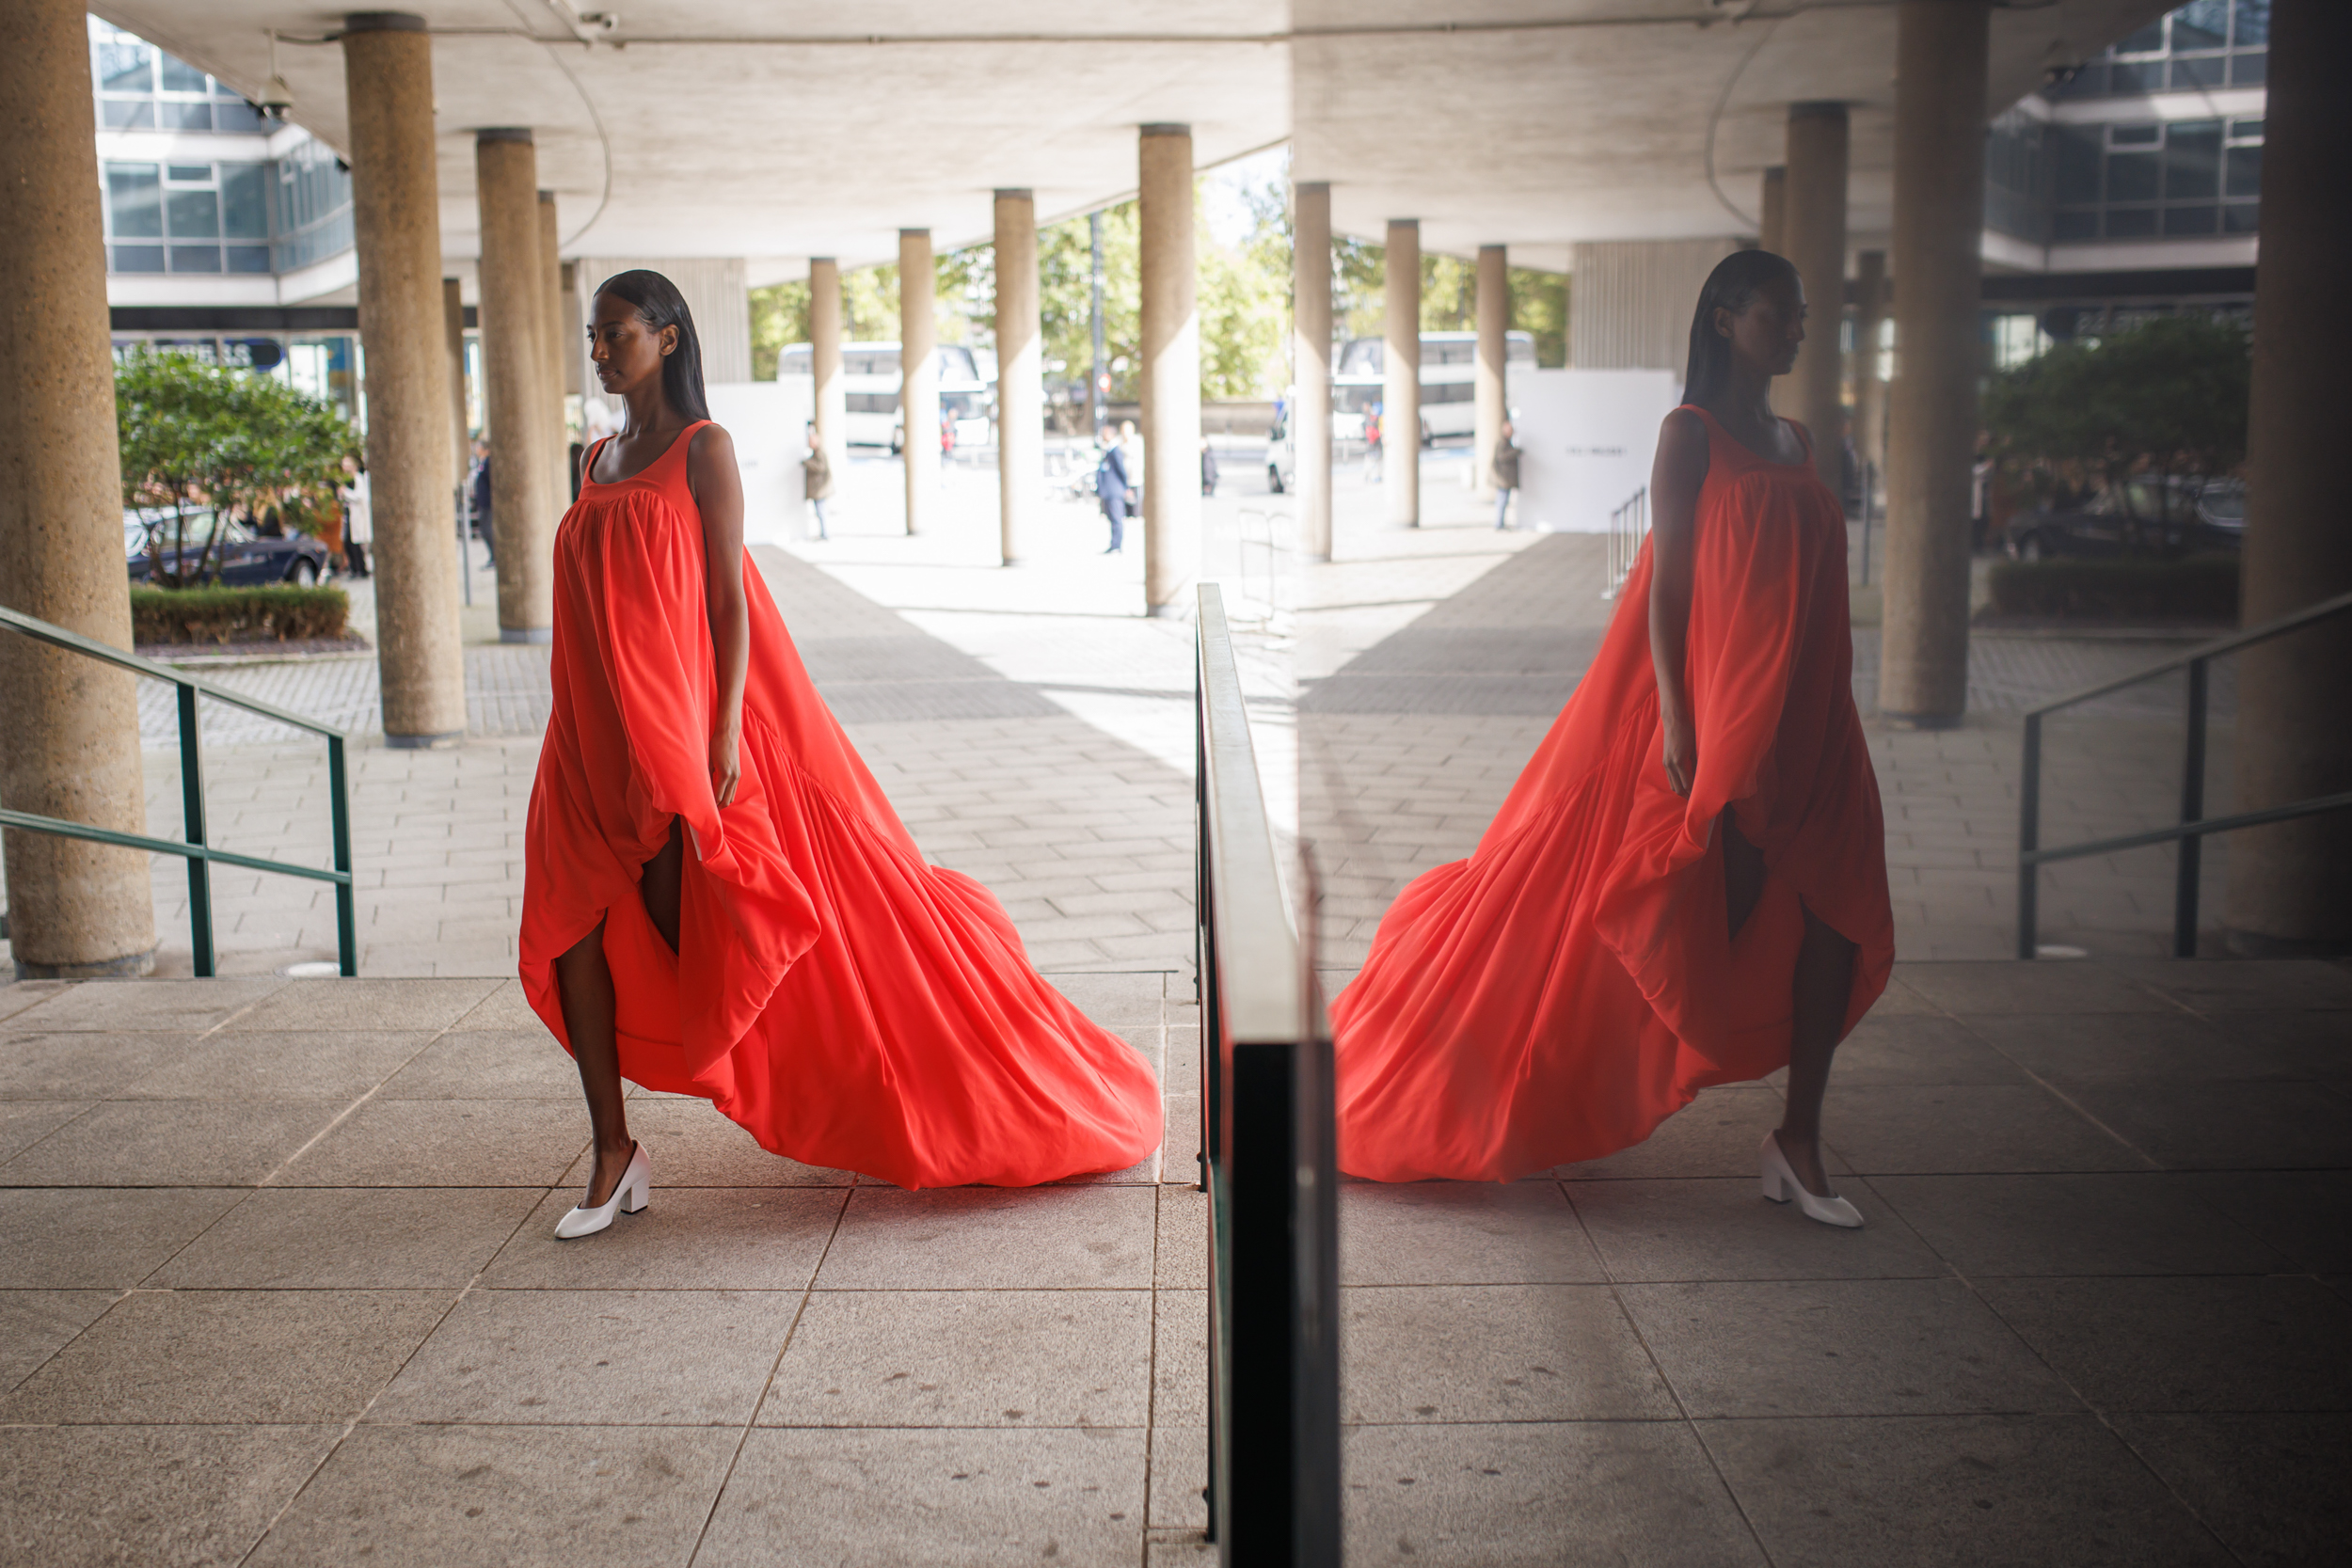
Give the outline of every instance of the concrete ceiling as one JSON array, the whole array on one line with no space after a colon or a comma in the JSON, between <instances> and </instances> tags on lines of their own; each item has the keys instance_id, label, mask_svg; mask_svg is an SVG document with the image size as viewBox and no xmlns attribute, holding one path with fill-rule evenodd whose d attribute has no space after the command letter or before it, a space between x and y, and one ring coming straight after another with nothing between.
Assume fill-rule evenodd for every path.
<instances>
[{"instance_id":1,"label":"concrete ceiling","mask_svg":"<svg viewBox=\"0 0 2352 1568\"><path fill-rule=\"evenodd\" d=\"M1889 0L1297 0L1294 7L1294 179L1331 181L1335 229L1376 240L1391 218L1420 218L1424 248L1467 254L1482 244L1508 244L1529 264L1565 266L1567 245L1580 241L1754 234L1762 168L1782 163L1787 104L1808 100L1842 101L1852 106L1850 232L1881 235L1890 227L1896 8ZM2179 0L2019 0L1993 14L1989 113L1998 113L2041 85L2051 65L2078 63ZM1715 185L1708 179L1710 120Z\"/></svg>"},{"instance_id":2,"label":"concrete ceiling","mask_svg":"<svg viewBox=\"0 0 2352 1568\"><path fill-rule=\"evenodd\" d=\"M929 228L942 250L989 238L994 188L1032 188L1041 219L1086 209L1135 188L1140 123L1190 123L1198 164L1216 163L1281 140L1289 130L1288 8L1257 0L1126 0L1090 7L1056 0L612 0L623 24L609 33L578 26L576 8L542 0L391 0L424 17L433 31L443 251L453 260L479 254L471 131L488 125L529 125L536 132L541 184L557 192L565 254L605 257L750 257L762 278L800 275L813 254L856 263L895 259L899 228ZM345 9L276 0L103 0L96 12L258 97L270 73L267 35L321 40L340 24ZM295 103L291 118L340 150L348 145L341 48L280 41L277 58Z\"/></svg>"}]
</instances>

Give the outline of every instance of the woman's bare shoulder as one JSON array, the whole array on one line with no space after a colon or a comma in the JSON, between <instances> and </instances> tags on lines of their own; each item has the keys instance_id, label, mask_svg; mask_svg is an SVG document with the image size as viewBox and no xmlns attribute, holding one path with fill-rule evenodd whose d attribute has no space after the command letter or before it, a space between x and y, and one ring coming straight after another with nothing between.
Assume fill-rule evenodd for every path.
<instances>
[{"instance_id":1,"label":"woman's bare shoulder","mask_svg":"<svg viewBox=\"0 0 2352 1568\"><path fill-rule=\"evenodd\" d=\"M691 458L700 459L732 455L733 450L731 436L723 427L712 421L705 423L693 436L689 454Z\"/></svg>"}]
</instances>

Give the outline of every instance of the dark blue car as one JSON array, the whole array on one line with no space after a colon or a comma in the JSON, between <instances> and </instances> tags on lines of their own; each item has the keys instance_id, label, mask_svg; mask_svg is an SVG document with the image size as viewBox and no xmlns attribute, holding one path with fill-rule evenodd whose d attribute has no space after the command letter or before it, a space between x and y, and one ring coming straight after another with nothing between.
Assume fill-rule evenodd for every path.
<instances>
[{"instance_id":1,"label":"dark blue car","mask_svg":"<svg viewBox=\"0 0 2352 1568\"><path fill-rule=\"evenodd\" d=\"M315 584L328 567L328 551L321 542L304 533L279 537L263 537L233 518L224 523L213 563L217 580L225 585ZM183 556L192 571L210 539L214 517L209 511L192 511L185 515L185 549L173 548L180 534L172 514L165 509L124 513L124 534L128 572L132 581L151 581L159 562L167 568Z\"/></svg>"}]
</instances>

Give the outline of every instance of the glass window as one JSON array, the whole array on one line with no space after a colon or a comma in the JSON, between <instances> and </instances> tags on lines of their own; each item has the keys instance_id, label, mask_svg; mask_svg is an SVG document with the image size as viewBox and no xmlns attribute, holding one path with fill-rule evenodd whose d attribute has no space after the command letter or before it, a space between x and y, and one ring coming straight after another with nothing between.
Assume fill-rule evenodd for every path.
<instances>
[{"instance_id":1,"label":"glass window","mask_svg":"<svg viewBox=\"0 0 2352 1568\"><path fill-rule=\"evenodd\" d=\"M2266 53L2258 51L2250 54L2236 54L2232 56L2232 81L2234 86L2264 85L2265 75Z\"/></svg>"},{"instance_id":2,"label":"glass window","mask_svg":"<svg viewBox=\"0 0 2352 1568\"><path fill-rule=\"evenodd\" d=\"M153 103L147 100L109 100L102 101L103 127L110 129L151 129L153 124Z\"/></svg>"},{"instance_id":3,"label":"glass window","mask_svg":"<svg viewBox=\"0 0 2352 1568\"><path fill-rule=\"evenodd\" d=\"M209 89L205 73L167 54L162 54L161 58L162 89L167 92L204 93Z\"/></svg>"},{"instance_id":4,"label":"glass window","mask_svg":"<svg viewBox=\"0 0 2352 1568\"><path fill-rule=\"evenodd\" d=\"M2120 96L2139 95L2162 90L2166 73L2165 64L2161 60L2139 63L2117 61L2110 69L2111 93Z\"/></svg>"},{"instance_id":5,"label":"glass window","mask_svg":"<svg viewBox=\"0 0 2352 1568\"><path fill-rule=\"evenodd\" d=\"M2173 90L2188 90L2217 87L2226 85L2227 55L2210 55L2174 61L2170 69L2170 85Z\"/></svg>"},{"instance_id":6,"label":"glass window","mask_svg":"<svg viewBox=\"0 0 2352 1568\"><path fill-rule=\"evenodd\" d=\"M2060 210L2055 214L2053 238L2059 242L2095 241L2099 236L2099 213L2094 209Z\"/></svg>"},{"instance_id":7,"label":"glass window","mask_svg":"<svg viewBox=\"0 0 2352 1568\"><path fill-rule=\"evenodd\" d=\"M161 129L174 130L209 131L213 129L212 105L208 103L197 102L193 103L166 100L157 104Z\"/></svg>"},{"instance_id":8,"label":"glass window","mask_svg":"<svg viewBox=\"0 0 2352 1568\"><path fill-rule=\"evenodd\" d=\"M170 270L174 273L217 273L221 270L219 246L215 245L175 245L170 247Z\"/></svg>"},{"instance_id":9,"label":"glass window","mask_svg":"<svg viewBox=\"0 0 2352 1568\"><path fill-rule=\"evenodd\" d=\"M142 42L109 42L100 44L98 51L98 74L103 90L130 93L148 93L153 91L153 76L150 52Z\"/></svg>"},{"instance_id":10,"label":"glass window","mask_svg":"<svg viewBox=\"0 0 2352 1568\"><path fill-rule=\"evenodd\" d=\"M220 182L222 231L226 238L265 240L270 236L266 195L266 166L254 164L222 166Z\"/></svg>"},{"instance_id":11,"label":"glass window","mask_svg":"<svg viewBox=\"0 0 2352 1568\"><path fill-rule=\"evenodd\" d=\"M2140 238L2153 237L2156 231L2156 212L2153 208L2110 209L2106 215L2106 234L2108 239Z\"/></svg>"},{"instance_id":12,"label":"glass window","mask_svg":"<svg viewBox=\"0 0 2352 1568\"><path fill-rule=\"evenodd\" d=\"M270 272L270 248L266 245L233 245L226 246L227 269L230 273L266 274Z\"/></svg>"},{"instance_id":13,"label":"glass window","mask_svg":"<svg viewBox=\"0 0 2352 1568\"><path fill-rule=\"evenodd\" d=\"M2106 199L2112 201L2155 200L2158 193L2158 155L2153 152L2141 153L2111 153L2107 160Z\"/></svg>"},{"instance_id":14,"label":"glass window","mask_svg":"<svg viewBox=\"0 0 2352 1568\"><path fill-rule=\"evenodd\" d=\"M2235 22L2234 44L2240 49L2266 44L2270 0L2237 0L2234 12Z\"/></svg>"},{"instance_id":15,"label":"glass window","mask_svg":"<svg viewBox=\"0 0 2352 1568\"><path fill-rule=\"evenodd\" d=\"M2231 197L2253 197L2259 195L2262 148L2257 145L2233 147L2228 150L2224 194Z\"/></svg>"},{"instance_id":16,"label":"glass window","mask_svg":"<svg viewBox=\"0 0 2352 1568\"><path fill-rule=\"evenodd\" d=\"M116 238L161 237L163 230L157 166L142 164L108 164L106 170L110 218Z\"/></svg>"},{"instance_id":17,"label":"glass window","mask_svg":"<svg viewBox=\"0 0 2352 1568\"><path fill-rule=\"evenodd\" d=\"M2119 55L2161 54L2165 48L2163 23L2160 19L2137 29L2115 46L2115 52Z\"/></svg>"},{"instance_id":18,"label":"glass window","mask_svg":"<svg viewBox=\"0 0 2352 1568\"><path fill-rule=\"evenodd\" d=\"M2171 47L2174 53L2222 48L2227 45L2230 5L2228 0L2189 0L2171 14Z\"/></svg>"},{"instance_id":19,"label":"glass window","mask_svg":"<svg viewBox=\"0 0 2352 1568\"><path fill-rule=\"evenodd\" d=\"M2264 122L2262 119L2243 119L2231 120L2229 127L2230 138L2233 141L2260 141L2264 134Z\"/></svg>"},{"instance_id":20,"label":"glass window","mask_svg":"<svg viewBox=\"0 0 2352 1568\"><path fill-rule=\"evenodd\" d=\"M167 197L170 236L175 239L218 239L220 232L219 197L213 190L171 190Z\"/></svg>"},{"instance_id":21,"label":"glass window","mask_svg":"<svg viewBox=\"0 0 2352 1568\"><path fill-rule=\"evenodd\" d=\"M164 251L161 245L117 245L111 247L112 270L122 273L160 273L164 271Z\"/></svg>"},{"instance_id":22,"label":"glass window","mask_svg":"<svg viewBox=\"0 0 2352 1568\"><path fill-rule=\"evenodd\" d=\"M2171 127L2167 140L2165 191L2167 200L2209 198L2217 193L2219 171L2221 133L2218 121L2180 122Z\"/></svg>"},{"instance_id":23,"label":"glass window","mask_svg":"<svg viewBox=\"0 0 2352 1568\"><path fill-rule=\"evenodd\" d=\"M2102 155L2096 130L2071 126L2057 126L2056 131L2057 164L2054 198L2062 202L2094 202L2099 199Z\"/></svg>"},{"instance_id":24,"label":"glass window","mask_svg":"<svg viewBox=\"0 0 2352 1568\"><path fill-rule=\"evenodd\" d=\"M2108 127L2108 142L2113 147L2155 146L2161 143L2163 126L2156 124L2118 124Z\"/></svg>"},{"instance_id":25,"label":"glass window","mask_svg":"<svg viewBox=\"0 0 2352 1568\"><path fill-rule=\"evenodd\" d=\"M2165 210L2164 233L2168 236L2190 236L2210 235L2217 232L2218 221L2217 208L2201 207L2169 207Z\"/></svg>"},{"instance_id":26,"label":"glass window","mask_svg":"<svg viewBox=\"0 0 2352 1568\"><path fill-rule=\"evenodd\" d=\"M214 104L215 129L224 133L260 133L271 129L268 119L250 105L240 100L231 102L218 102Z\"/></svg>"},{"instance_id":27,"label":"glass window","mask_svg":"<svg viewBox=\"0 0 2352 1568\"><path fill-rule=\"evenodd\" d=\"M173 183L188 183L210 184L214 178L214 166L208 164L202 165L169 165L166 166L166 178Z\"/></svg>"},{"instance_id":28,"label":"glass window","mask_svg":"<svg viewBox=\"0 0 2352 1568\"><path fill-rule=\"evenodd\" d=\"M2258 202L2232 203L2224 209L2224 232L2233 234L2249 234L2258 232Z\"/></svg>"}]
</instances>

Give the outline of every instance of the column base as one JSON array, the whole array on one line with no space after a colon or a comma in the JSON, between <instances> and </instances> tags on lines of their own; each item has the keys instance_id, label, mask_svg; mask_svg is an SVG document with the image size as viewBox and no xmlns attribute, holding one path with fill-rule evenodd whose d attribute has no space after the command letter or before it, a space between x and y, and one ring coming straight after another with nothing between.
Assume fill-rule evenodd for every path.
<instances>
[{"instance_id":1,"label":"column base","mask_svg":"<svg viewBox=\"0 0 2352 1568\"><path fill-rule=\"evenodd\" d=\"M150 948L144 952L95 962L75 964L45 964L21 959L14 961L15 978L19 980L74 980L143 977L153 973L157 949Z\"/></svg>"},{"instance_id":2,"label":"column base","mask_svg":"<svg viewBox=\"0 0 2352 1568\"><path fill-rule=\"evenodd\" d=\"M406 750L447 749L454 747L463 741L466 732L461 730L425 735L401 735L386 732L383 737L386 748Z\"/></svg>"},{"instance_id":3,"label":"column base","mask_svg":"<svg viewBox=\"0 0 2352 1568\"><path fill-rule=\"evenodd\" d=\"M1184 604L1169 604L1146 606L1146 618L1168 620L1190 620L1191 607Z\"/></svg>"},{"instance_id":4,"label":"column base","mask_svg":"<svg viewBox=\"0 0 2352 1568\"><path fill-rule=\"evenodd\" d=\"M2352 952L2352 942L2337 940L2312 940L2278 937L2229 927L2224 932L2224 946L2230 956L2247 958L2301 958L2323 959L2342 958Z\"/></svg>"},{"instance_id":5,"label":"column base","mask_svg":"<svg viewBox=\"0 0 2352 1568\"><path fill-rule=\"evenodd\" d=\"M1894 728L1912 731L1935 731L1961 727L1965 721L1965 711L1953 713L1915 714L1897 713L1881 710L1876 717Z\"/></svg>"},{"instance_id":6,"label":"column base","mask_svg":"<svg viewBox=\"0 0 2352 1568\"><path fill-rule=\"evenodd\" d=\"M501 627L500 641L506 644L529 644L541 645L552 643L552 628L514 628Z\"/></svg>"}]
</instances>

